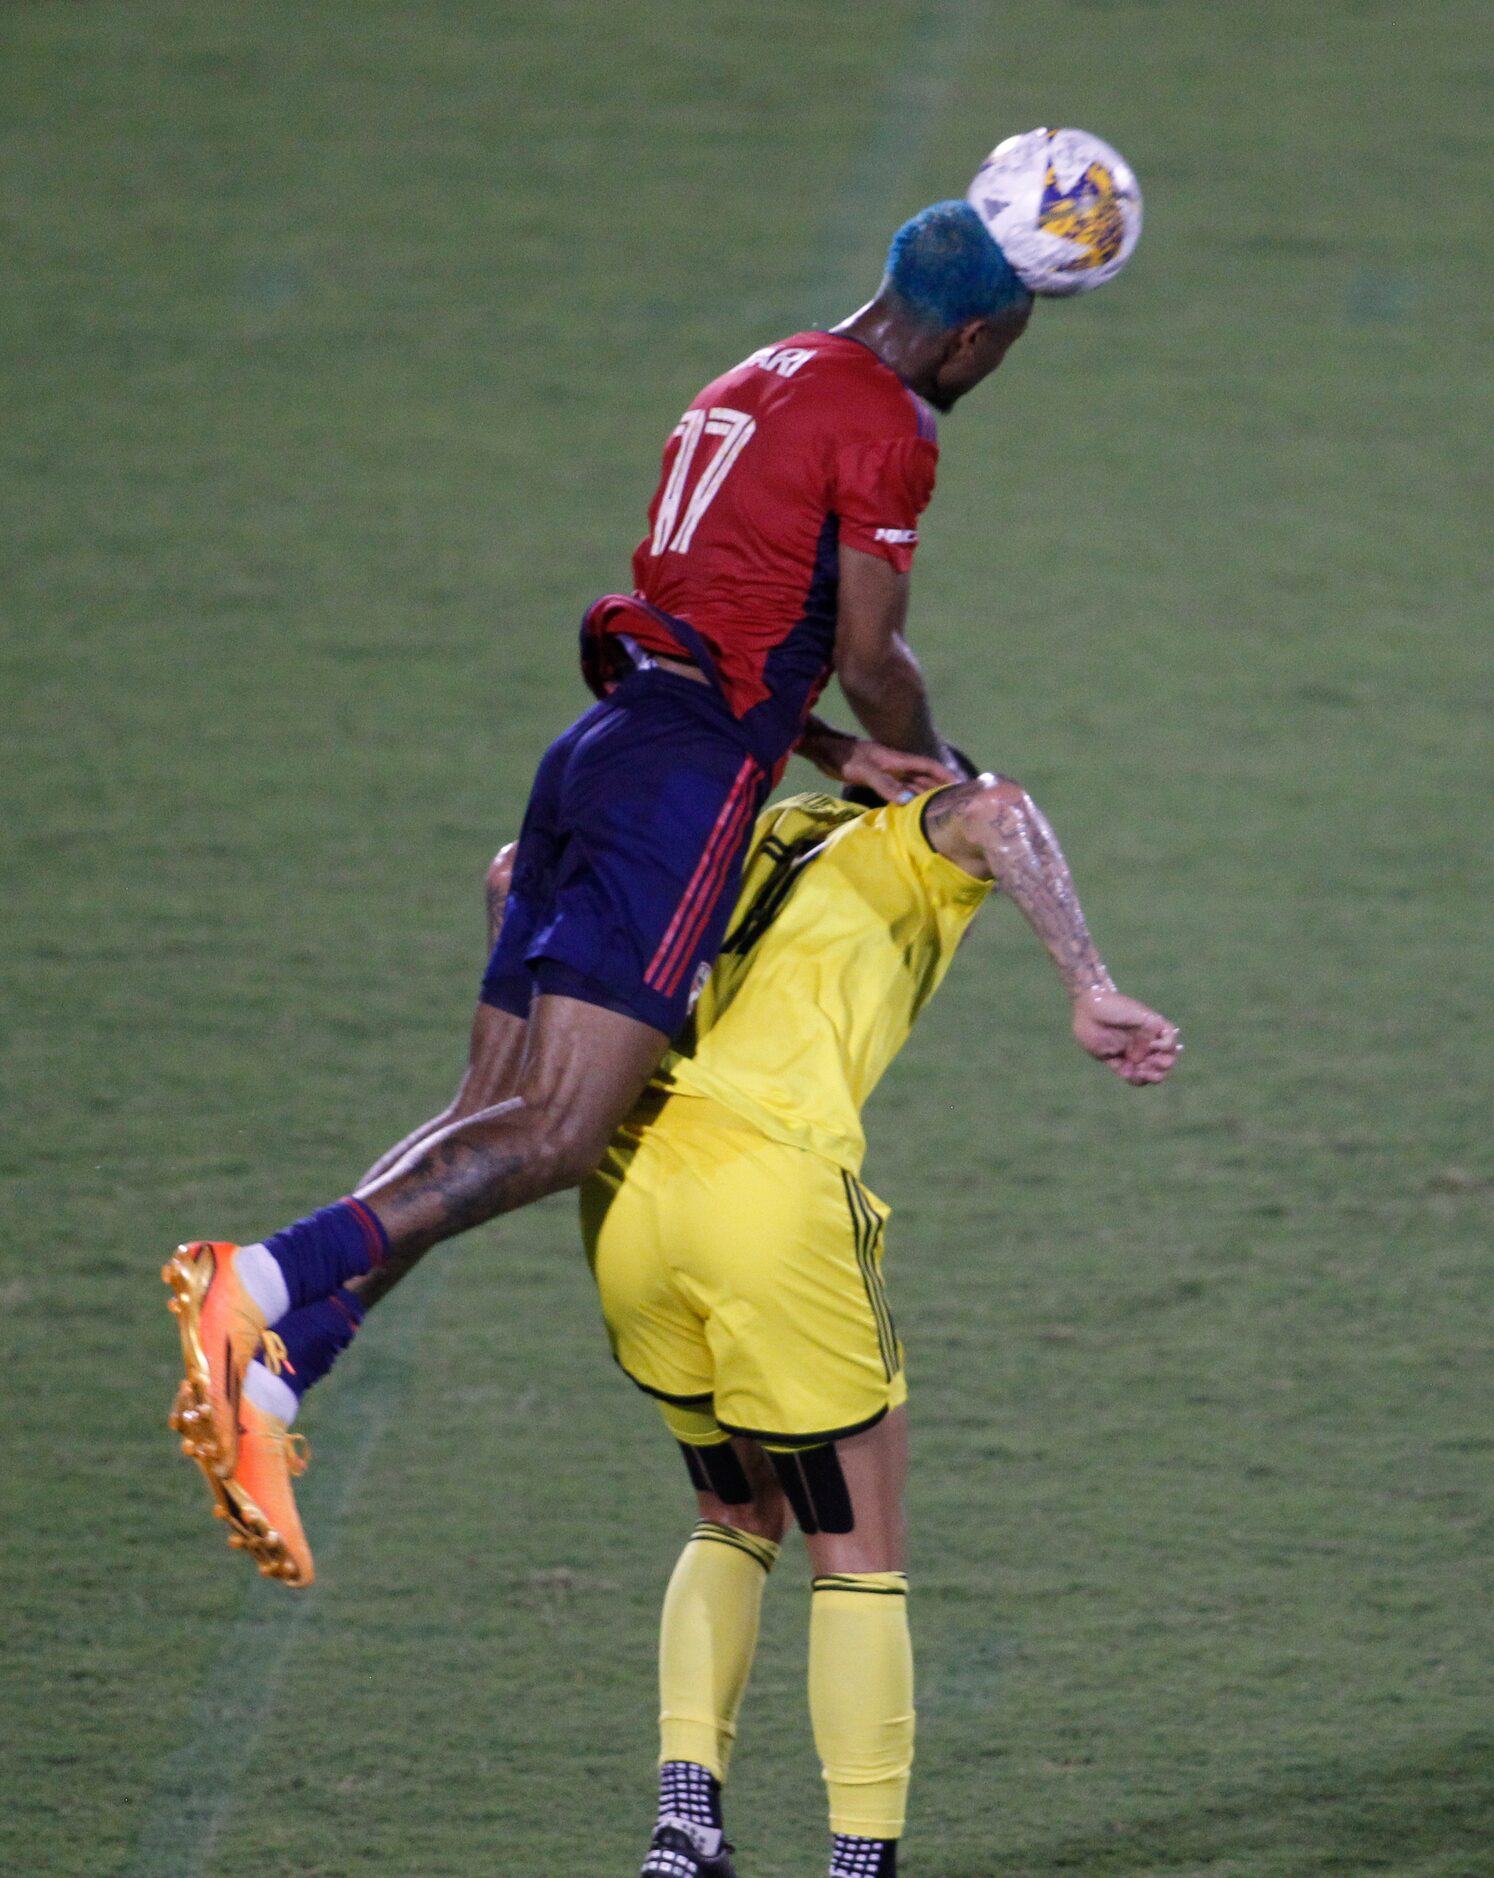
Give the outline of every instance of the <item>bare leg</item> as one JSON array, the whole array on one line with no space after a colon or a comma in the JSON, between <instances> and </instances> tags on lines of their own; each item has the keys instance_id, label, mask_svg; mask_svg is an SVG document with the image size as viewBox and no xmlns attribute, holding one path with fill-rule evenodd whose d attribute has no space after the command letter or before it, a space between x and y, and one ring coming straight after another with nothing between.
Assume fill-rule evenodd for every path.
<instances>
[{"instance_id":1,"label":"bare leg","mask_svg":"<svg viewBox=\"0 0 1494 1878\"><path fill-rule=\"evenodd\" d=\"M528 1021L479 1002L474 1015L468 1062L453 1099L441 1113L427 1121L380 1157L359 1182L357 1191L364 1191L404 1162L423 1142L461 1120L512 1097L518 1087L527 1043ZM414 1254L392 1271L387 1263L364 1276L349 1281L348 1288L360 1297L366 1308L378 1303L418 1260Z\"/></svg>"},{"instance_id":2,"label":"bare leg","mask_svg":"<svg viewBox=\"0 0 1494 1878\"><path fill-rule=\"evenodd\" d=\"M855 1521L851 1532L840 1534L817 1533L806 1540L814 1574L901 1571L906 1557L903 1499L907 1470L907 1411L901 1406L868 1431L835 1444L849 1492ZM743 1506L725 1502L708 1491L697 1494L701 1518L780 1542L790 1521L789 1507L766 1454L757 1442L737 1436L731 1443L746 1471L754 1498Z\"/></svg>"},{"instance_id":3,"label":"bare leg","mask_svg":"<svg viewBox=\"0 0 1494 1878\"><path fill-rule=\"evenodd\" d=\"M815 1575L903 1571L905 1567L906 1536L902 1502L907 1472L907 1410L900 1406L869 1431L836 1443L836 1450L849 1491L854 1518L852 1530L845 1533L818 1533L807 1538L807 1547Z\"/></svg>"},{"instance_id":4,"label":"bare leg","mask_svg":"<svg viewBox=\"0 0 1494 1878\"><path fill-rule=\"evenodd\" d=\"M495 1104L516 1092L527 1040L528 1021L480 1002L475 1009L467 1064L453 1099L441 1113L426 1121L379 1157L361 1178L356 1190L361 1192L402 1162L413 1148L456 1121Z\"/></svg>"},{"instance_id":5,"label":"bare leg","mask_svg":"<svg viewBox=\"0 0 1494 1878\"><path fill-rule=\"evenodd\" d=\"M726 1503L707 1490L697 1494L700 1518L752 1534L777 1544L781 1542L789 1524L789 1507L766 1455L757 1442L736 1436L731 1444L747 1475L753 1498L746 1504Z\"/></svg>"},{"instance_id":6,"label":"bare leg","mask_svg":"<svg viewBox=\"0 0 1494 1878\"><path fill-rule=\"evenodd\" d=\"M493 1217L580 1182L597 1166L615 1129L643 1089L669 1041L663 1033L632 1018L572 998L542 995L535 1002L514 1094L423 1136L401 1161L357 1192L376 1215L389 1238L389 1253L364 1294L372 1300L386 1292L430 1246Z\"/></svg>"}]
</instances>

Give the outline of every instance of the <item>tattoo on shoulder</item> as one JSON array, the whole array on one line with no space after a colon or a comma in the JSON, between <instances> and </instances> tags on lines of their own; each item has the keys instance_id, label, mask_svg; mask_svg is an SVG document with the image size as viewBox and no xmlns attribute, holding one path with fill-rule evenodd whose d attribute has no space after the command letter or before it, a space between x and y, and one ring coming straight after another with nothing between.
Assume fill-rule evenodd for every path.
<instances>
[{"instance_id":1,"label":"tattoo on shoulder","mask_svg":"<svg viewBox=\"0 0 1494 1878\"><path fill-rule=\"evenodd\" d=\"M945 787L929 798L923 812L925 830L931 832L962 813L979 792L979 783L969 782Z\"/></svg>"},{"instance_id":2,"label":"tattoo on shoulder","mask_svg":"<svg viewBox=\"0 0 1494 1878\"><path fill-rule=\"evenodd\" d=\"M1010 783L1010 779L998 773L988 772L972 780L949 786L930 798L925 810L926 827L934 828L960 815L970 808L980 805L993 785ZM996 798L993 807L993 814L1006 805Z\"/></svg>"}]
</instances>

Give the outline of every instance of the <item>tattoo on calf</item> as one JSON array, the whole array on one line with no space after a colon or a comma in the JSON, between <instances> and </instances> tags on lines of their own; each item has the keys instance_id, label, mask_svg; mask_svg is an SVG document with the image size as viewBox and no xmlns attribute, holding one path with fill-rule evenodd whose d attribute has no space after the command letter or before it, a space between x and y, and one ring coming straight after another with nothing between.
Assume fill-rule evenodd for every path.
<instances>
[{"instance_id":1,"label":"tattoo on calf","mask_svg":"<svg viewBox=\"0 0 1494 1878\"><path fill-rule=\"evenodd\" d=\"M459 1131L436 1138L398 1178L397 1186L378 1197L378 1210L392 1243L386 1263L392 1284L432 1245L467 1230L514 1206L521 1197L508 1190L514 1176L526 1167L525 1157L515 1150L463 1139Z\"/></svg>"}]
</instances>

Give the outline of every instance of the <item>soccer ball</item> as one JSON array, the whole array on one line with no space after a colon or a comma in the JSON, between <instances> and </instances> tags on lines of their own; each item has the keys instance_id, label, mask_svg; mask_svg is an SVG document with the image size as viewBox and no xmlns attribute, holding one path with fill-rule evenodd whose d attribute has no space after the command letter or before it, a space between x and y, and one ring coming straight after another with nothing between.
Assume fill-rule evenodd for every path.
<instances>
[{"instance_id":1,"label":"soccer ball","mask_svg":"<svg viewBox=\"0 0 1494 1878\"><path fill-rule=\"evenodd\" d=\"M1142 197L1135 176L1121 155L1093 134L1070 128L1039 128L1006 139L987 156L970 185L966 196L1022 281L1035 295L1062 296L1090 290L1114 278L1130 257L1142 228Z\"/></svg>"}]
</instances>

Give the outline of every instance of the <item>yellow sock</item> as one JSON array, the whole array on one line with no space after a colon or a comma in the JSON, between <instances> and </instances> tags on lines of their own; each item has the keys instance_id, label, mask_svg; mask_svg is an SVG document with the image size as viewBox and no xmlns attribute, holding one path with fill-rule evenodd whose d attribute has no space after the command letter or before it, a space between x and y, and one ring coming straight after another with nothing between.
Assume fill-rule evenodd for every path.
<instances>
[{"instance_id":1,"label":"yellow sock","mask_svg":"<svg viewBox=\"0 0 1494 1878\"><path fill-rule=\"evenodd\" d=\"M706 1766L720 1782L726 1778L741 1700L749 1677L757 1641L763 1588L780 1549L774 1542L713 1522L698 1523L674 1570L665 1597L660 1631L661 1762L684 1760Z\"/></svg>"},{"instance_id":2,"label":"yellow sock","mask_svg":"<svg viewBox=\"0 0 1494 1878\"><path fill-rule=\"evenodd\" d=\"M913 1757L914 1729L913 1666L907 1615L907 1579L901 1572L824 1575L812 1580L809 1664L809 1694L814 1736L828 1789L831 1831L873 1839L898 1839L903 1830Z\"/></svg>"}]
</instances>

